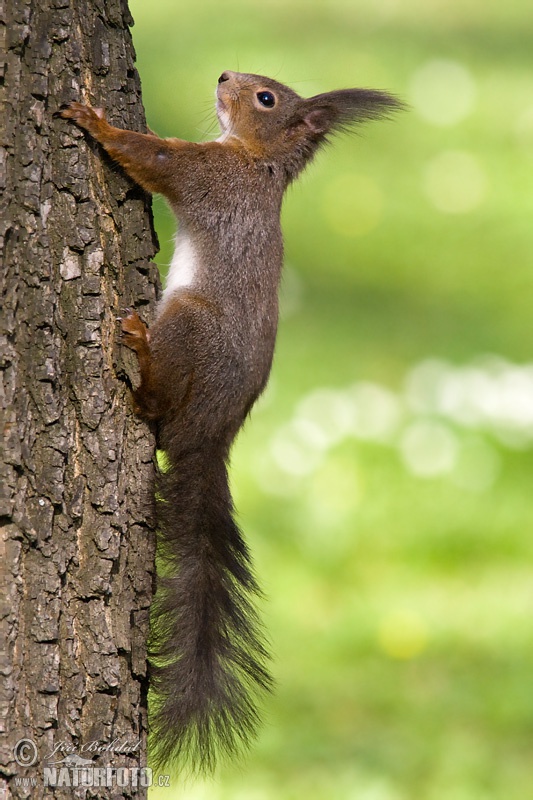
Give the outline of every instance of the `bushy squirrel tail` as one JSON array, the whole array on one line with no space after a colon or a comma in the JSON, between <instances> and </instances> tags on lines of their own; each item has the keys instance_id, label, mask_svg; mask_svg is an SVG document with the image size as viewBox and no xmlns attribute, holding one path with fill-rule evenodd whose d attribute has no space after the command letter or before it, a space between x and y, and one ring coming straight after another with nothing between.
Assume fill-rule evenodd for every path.
<instances>
[{"instance_id":1,"label":"bushy squirrel tail","mask_svg":"<svg viewBox=\"0 0 533 800\"><path fill-rule=\"evenodd\" d=\"M151 744L156 768L177 760L194 771L212 772L219 755L235 755L255 734L258 722L257 703L259 694L271 688L272 682L265 665L268 661L257 613L251 601L259 591L253 575L249 553L234 518L226 466L226 452L217 446L191 452L167 453L169 468L159 474L157 490L159 511L158 588L153 606L150 655L152 687L154 696L151 724Z\"/></svg>"}]
</instances>

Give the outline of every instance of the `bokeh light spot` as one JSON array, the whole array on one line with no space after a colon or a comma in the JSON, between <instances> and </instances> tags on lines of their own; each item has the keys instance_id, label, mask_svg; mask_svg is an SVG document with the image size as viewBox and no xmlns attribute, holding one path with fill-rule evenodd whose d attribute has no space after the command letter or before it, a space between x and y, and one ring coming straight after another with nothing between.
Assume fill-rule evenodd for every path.
<instances>
[{"instance_id":1,"label":"bokeh light spot","mask_svg":"<svg viewBox=\"0 0 533 800\"><path fill-rule=\"evenodd\" d=\"M334 444L343 439L352 429L355 422L356 407L353 401L345 392L327 388L317 388L304 397L297 407L296 412L296 421L299 426L308 426L313 430L315 436L319 436L324 444Z\"/></svg>"},{"instance_id":2,"label":"bokeh light spot","mask_svg":"<svg viewBox=\"0 0 533 800\"><path fill-rule=\"evenodd\" d=\"M360 381L349 390L353 399L356 410L353 432L358 438L379 441L389 441L397 430L401 415L400 403L396 395L388 389L372 382Z\"/></svg>"},{"instance_id":3,"label":"bokeh light spot","mask_svg":"<svg viewBox=\"0 0 533 800\"><path fill-rule=\"evenodd\" d=\"M424 190L432 203L440 212L458 214L470 212L479 206L486 194L488 185L486 174L476 158L467 152L457 151L446 151L441 153L429 162L424 175Z\"/></svg>"},{"instance_id":4,"label":"bokeh light spot","mask_svg":"<svg viewBox=\"0 0 533 800\"><path fill-rule=\"evenodd\" d=\"M387 656L400 660L408 660L414 658L423 652L427 645L428 636L427 627L419 615L409 610L395 610L383 618L378 630L378 639L380 647Z\"/></svg>"},{"instance_id":5,"label":"bokeh light spot","mask_svg":"<svg viewBox=\"0 0 533 800\"><path fill-rule=\"evenodd\" d=\"M322 448L317 446L316 440L309 437L308 430L289 423L281 428L274 437L271 446L271 453L274 461L279 469L290 475L302 477L313 472L322 459Z\"/></svg>"},{"instance_id":6,"label":"bokeh light spot","mask_svg":"<svg viewBox=\"0 0 533 800\"><path fill-rule=\"evenodd\" d=\"M436 59L428 62L419 68L412 78L410 95L412 104L418 113L427 121L438 126L450 126L456 124L465 118L472 110L476 96L476 85L470 72L461 64L452 60Z\"/></svg>"},{"instance_id":7,"label":"bokeh light spot","mask_svg":"<svg viewBox=\"0 0 533 800\"><path fill-rule=\"evenodd\" d=\"M457 437L450 428L438 421L424 419L413 422L405 429L400 442L400 452L407 467L415 476L423 478L432 478L451 472L457 462L459 445Z\"/></svg>"}]
</instances>

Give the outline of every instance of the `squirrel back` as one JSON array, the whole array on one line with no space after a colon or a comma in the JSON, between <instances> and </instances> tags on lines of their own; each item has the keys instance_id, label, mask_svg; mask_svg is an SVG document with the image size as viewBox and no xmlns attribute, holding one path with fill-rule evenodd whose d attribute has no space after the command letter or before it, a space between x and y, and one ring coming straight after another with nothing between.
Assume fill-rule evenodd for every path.
<instances>
[{"instance_id":1,"label":"squirrel back","mask_svg":"<svg viewBox=\"0 0 533 800\"><path fill-rule=\"evenodd\" d=\"M356 123L386 115L402 106L391 94L365 89L348 89L302 98L290 88L263 76L226 72L220 76L217 89L217 112L222 131L217 141L198 144L118 129L108 124L102 110L72 102L61 114L88 131L145 190L165 195L179 222L176 250L156 319L149 333L135 311L122 321L123 341L137 353L142 383L132 394L135 412L157 424L159 447L165 452L167 465L158 478L160 576L153 611L151 647L152 679L155 697L151 723L155 760L160 766L176 758L189 761L194 768L212 769L218 751L233 755L257 730L257 698L272 685L266 666L268 659L253 601L258 592L247 549L234 517L226 467L233 440L268 380L274 349L278 316L278 290L283 254L280 213L284 191L334 133Z\"/></svg>"}]
</instances>

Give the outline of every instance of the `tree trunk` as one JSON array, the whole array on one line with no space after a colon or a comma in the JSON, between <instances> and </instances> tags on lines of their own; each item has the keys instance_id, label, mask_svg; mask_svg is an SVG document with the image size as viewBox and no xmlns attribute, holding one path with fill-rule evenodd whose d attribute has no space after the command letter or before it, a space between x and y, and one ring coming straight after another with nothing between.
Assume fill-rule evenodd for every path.
<instances>
[{"instance_id":1,"label":"tree trunk","mask_svg":"<svg viewBox=\"0 0 533 800\"><path fill-rule=\"evenodd\" d=\"M157 270L150 262L155 250L149 199L73 126L53 115L63 103L80 98L106 108L111 123L143 131L144 115L129 28L132 21L124 0L13 0L6 11L7 57L5 72L5 107L6 179L2 228L5 248L1 331L3 342L1 407L5 445L0 478L4 490L0 511L5 533L2 557L7 599L3 614L7 649L0 671L4 679L2 716L8 726L1 756L4 780L0 782L6 797L144 797L145 790L135 786L135 772L97 773L70 768L76 758L92 759L94 767L136 768L146 766L147 692L146 646L153 581L154 542L152 494L154 439L146 426L135 419L129 407L126 380L137 375L134 355L119 344L117 316L125 306L135 306L148 322L159 288ZM103 782L100 788L74 788L75 780ZM71 757L54 768L61 787L44 786L54 778L51 762Z\"/></svg>"}]
</instances>

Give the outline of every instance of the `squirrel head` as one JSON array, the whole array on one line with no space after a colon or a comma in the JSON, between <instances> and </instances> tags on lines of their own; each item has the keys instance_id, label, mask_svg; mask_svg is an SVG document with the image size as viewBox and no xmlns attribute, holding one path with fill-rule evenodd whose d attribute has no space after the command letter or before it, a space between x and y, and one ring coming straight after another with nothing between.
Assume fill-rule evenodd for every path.
<instances>
[{"instance_id":1,"label":"squirrel head","mask_svg":"<svg viewBox=\"0 0 533 800\"><path fill-rule=\"evenodd\" d=\"M348 128L357 123L383 117L403 107L402 103L392 95L380 91L367 89L345 89L324 93L305 99L286 86L264 76L226 71L218 79L216 111L222 130L220 141L224 142L233 137L239 140L258 157L284 166L289 180L293 179L312 157L318 148L334 133Z\"/></svg>"}]
</instances>

